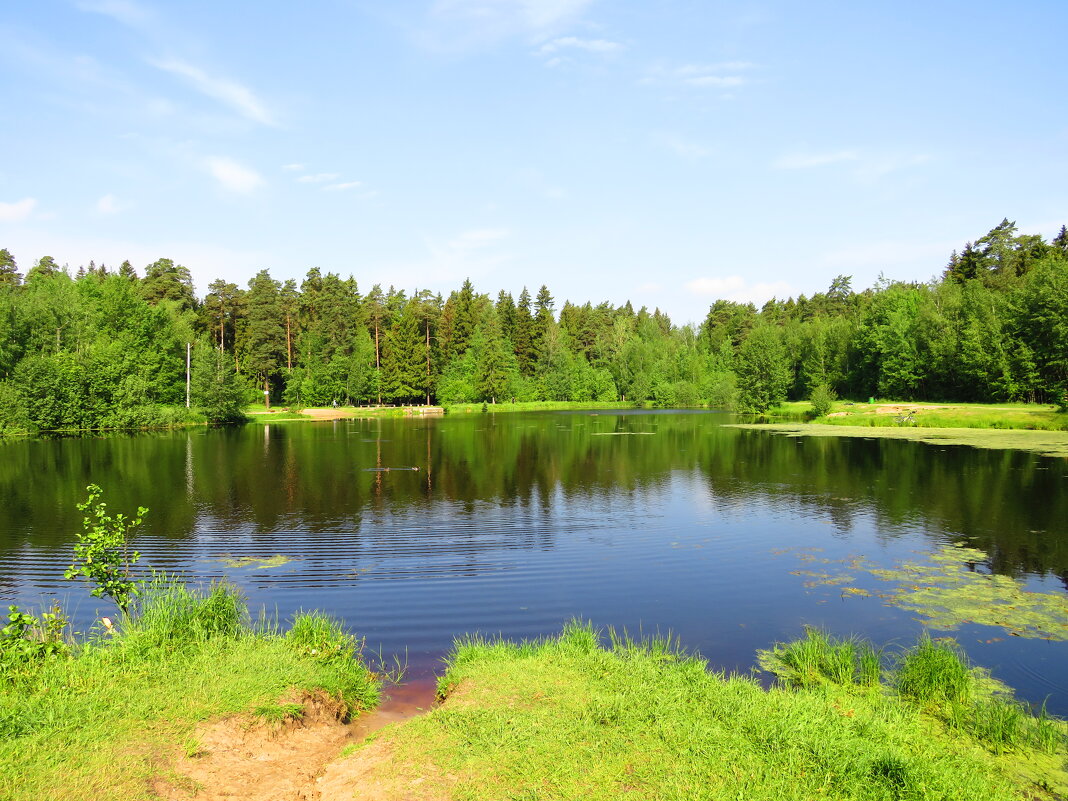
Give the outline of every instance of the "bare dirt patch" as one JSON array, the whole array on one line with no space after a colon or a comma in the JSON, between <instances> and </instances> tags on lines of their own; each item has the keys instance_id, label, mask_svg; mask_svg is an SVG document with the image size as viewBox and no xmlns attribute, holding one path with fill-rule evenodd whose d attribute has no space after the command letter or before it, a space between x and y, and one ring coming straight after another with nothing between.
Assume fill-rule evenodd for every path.
<instances>
[{"instance_id":1,"label":"bare dirt patch","mask_svg":"<svg viewBox=\"0 0 1068 801\"><path fill-rule=\"evenodd\" d=\"M282 723L268 723L246 714L203 723L172 762L171 770L155 782L152 788L158 797L172 801L232 801L239 798L243 801L351 801L354 797L375 799L434 798L432 794L393 795L367 794L359 784L360 777L377 766L377 761L389 757L373 744L357 752L360 758L343 760L339 771L330 767L346 746L359 742L376 729L411 718L431 705L432 691L398 688L398 692L381 707L350 722L343 719L341 705L322 693L282 701L302 704L303 714Z\"/></svg>"}]
</instances>

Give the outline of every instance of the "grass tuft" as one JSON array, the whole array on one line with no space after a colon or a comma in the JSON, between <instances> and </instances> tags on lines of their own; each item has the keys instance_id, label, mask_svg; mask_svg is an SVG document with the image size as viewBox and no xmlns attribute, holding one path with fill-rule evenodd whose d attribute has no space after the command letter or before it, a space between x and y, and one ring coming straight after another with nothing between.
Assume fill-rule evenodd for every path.
<instances>
[{"instance_id":1,"label":"grass tuft","mask_svg":"<svg viewBox=\"0 0 1068 801\"><path fill-rule=\"evenodd\" d=\"M915 647L906 651L899 657L895 674L895 684L897 691L903 698L923 704L950 704L967 705L976 694L976 678L964 654L956 643L951 640L934 640L925 632Z\"/></svg>"},{"instance_id":2,"label":"grass tuft","mask_svg":"<svg viewBox=\"0 0 1068 801\"><path fill-rule=\"evenodd\" d=\"M828 682L838 685L857 684L871 686L878 684L882 669L882 654L869 643L854 638L839 640L813 627L805 627L805 637L790 643L776 644L772 649L758 652L758 662L763 669L776 674L780 681L790 686L809 688Z\"/></svg>"}]
</instances>

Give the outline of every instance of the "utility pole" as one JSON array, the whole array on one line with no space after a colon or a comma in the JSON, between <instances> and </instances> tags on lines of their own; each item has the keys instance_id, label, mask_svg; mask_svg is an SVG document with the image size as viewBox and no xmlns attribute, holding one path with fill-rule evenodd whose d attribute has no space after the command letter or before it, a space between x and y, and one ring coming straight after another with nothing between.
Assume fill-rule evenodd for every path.
<instances>
[{"instance_id":1,"label":"utility pole","mask_svg":"<svg viewBox=\"0 0 1068 801\"><path fill-rule=\"evenodd\" d=\"M190 377L191 355L191 343L187 342L186 363L186 408L190 409Z\"/></svg>"}]
</instances>

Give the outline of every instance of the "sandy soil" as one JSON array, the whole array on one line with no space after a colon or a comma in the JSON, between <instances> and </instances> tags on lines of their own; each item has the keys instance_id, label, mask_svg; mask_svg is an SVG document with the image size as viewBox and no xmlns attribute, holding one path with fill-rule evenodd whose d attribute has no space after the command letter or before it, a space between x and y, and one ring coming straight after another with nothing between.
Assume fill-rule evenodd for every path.
<instances>
[{"instance_id":1,"label":"sandy soil","mask_svg":"<svg viewBox=\"0 0 1068 801\"><path fill-rule=\"evenodd\" d=\"M175 754L170 767L152 787L158 797L172 801L234 801L351 801L356 798L382 801L411 798L445 799L430 790L391 779L390 772L379 769L391 757L387 748L374 742L344 760L338 759L344 747L363 741L370 733L420 714L433 703L433 684L413 684L391 689L391 697L376 710L349 722L341 719L339 704L322 695L283 700L303 703L303 717L280 724L268 724L245 715L206 722L199 727L184 754Z\"/></svg>"}]
</instances>

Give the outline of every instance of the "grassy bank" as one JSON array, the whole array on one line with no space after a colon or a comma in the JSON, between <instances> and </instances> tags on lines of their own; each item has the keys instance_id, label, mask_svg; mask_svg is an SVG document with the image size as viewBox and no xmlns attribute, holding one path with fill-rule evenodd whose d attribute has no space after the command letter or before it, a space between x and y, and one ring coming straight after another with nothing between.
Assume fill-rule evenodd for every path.
<instances>
[{"instance_id":1,"label":"grassy bank","mask_svg":"<svg viewBox=\"0 0 1068 801\"><path fill-rule=\"evenodd\" d=\"M502 413L540 411L579 411L629 408L627 404L616 402L574 402L540 401L538 402L453 404L446 406L418 406L344 407L291 411L279 406L268 409L262 404L251 405L246 411L252 422L266 423L289 420L356 419L391 417L410 417L425 414L438 415L443 414Z\"/></svg>"},{"instance_id":2,"label":"grassy bank","mask_svg":"<svg viewBox=\"0 0 1068 801\"><path fill-rule=\"evenodd\" d=\"M981 448L1022 450L1053 457L1068 457L1068 432L1051 431L966 428L937 428L902 426L852 426L840 424L826 425L818 421L811 423L736 424L732 427L763 431L787 436L822 437L853 437L907 440L940 445L964 445Z\"/></svg>"},{"instance_id":3,"label":"grassy bank","mask_svg":"<svg viewBox=\"0 0 1068 801\"><path fill-rule=\"evenodd\" d=\"M493 404L472 403L468 404L453 404L448 406L449 414L481 413L485 406L485 411L492 413L526 412L533 411L570 411L620 409L632 408L634 404L629 404L617 401L607 402L598 402L590 401L580 402L558 401L532 401L514 403L504 402Z\"/></svg>"},{"instance_id":4,"label":"grassy bank","mask_svg":"<svg viewBox=\"0 0 1068 801\"><path fill-rule=\"evenodd\" d=\"M274 722L300 714L302 697L312 694L329 695L342 713L368 708L378 701L378 684L359 658L358 643L333 622L315 613L298 616L288 632L250 625L245 608L234 590L221 585L199 593L165 580L150 583L130 618L110 631L102 624L88 637L75 644L53 643L52 653L30 653L14 637L5 636L0 669L0 799L136 799L152 797L152 783L160 779L180 788L184 781L168 767L178 756L195 754L199 747L194 734L197 722L239 713Z\"/></svg>"},{"instance_id":5,"label":"grassy bank","mask_svg":"<svg viewBox=\"0 0 1068 801\"><path fill-rule=\"evenodd\" d=\"M899 659L853 643L836 643L814 632L800 642L763 654L766 665L782 675L779 684L766 691L753 678L710 674L701 660L681 654L666 639L639 644L623 639L603 648L592 628L571 623L559 638L522 643L468 639L457 644L439 686L447 700L441 707L356 748L338 764L337 772L360 777L351 789L374 788L376 798L531 799L963 799L1051 798L1068 790L1064 723L1032 717L1013 701L995 699L984 676L967 668L954 647L926 641Z\"/></svg>"},{"instance_id":6,"label":"grassy bank","mask_svg":"<svg viewBox=\"0 0 1068 801\"><path fill-rule=\"evenodd\" d=\"M982 404L976 403L916 403L879 400L872 403L856 403L848 401L836 401L827 415L815 418L811 422L828 425L878 427L978 428L983 429L1016 429L1058 431L1068 431L1068 413L1062 412L1055 405L1016 403ZM804 401L794 401L781 404L769 413L769 417L793 420L807 419L810 415L811 403Z\"/></svg>"}]
</instances>

